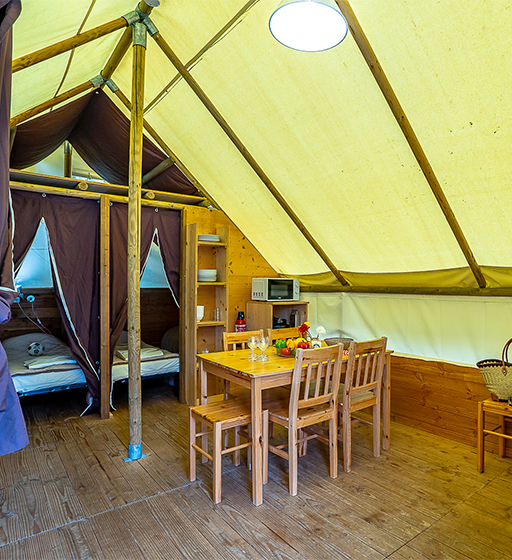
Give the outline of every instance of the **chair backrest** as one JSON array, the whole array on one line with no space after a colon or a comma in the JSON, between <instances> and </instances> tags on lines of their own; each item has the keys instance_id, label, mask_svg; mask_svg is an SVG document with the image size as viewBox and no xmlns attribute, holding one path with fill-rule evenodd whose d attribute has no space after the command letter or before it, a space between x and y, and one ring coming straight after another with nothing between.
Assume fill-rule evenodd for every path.
<instances>
[{"instance_id":1,"label":"chair backrest","mask_svg":"<svg viewBox=\"0 0 512 560\"><path fill-rule=\"evenodd\" d=\"M337 345L315 349L298 349L296 353L290 397L290 406L289 413L291 418L295 415L300 415L300 409L315 407L321 409L336 409L341 370L341 364L343 357L343 345Z\"/></svg>"},{"instance_id":2,"label":"chair backrest","mask_svg":"<svg viewBox=\"0 0 512 560\"><path fill-rule=\"evenodd\" d=\"M373 390L374 394L380 394L385 358L387 338L383 337L379 339L355 343L355 342L350 343L349 353L344 385L344 397Z\"/></svg>"},{"instance_id":3,"label":"chair backrest","mask_svg":"<svg viewBox=\"0 0 512 560\"><path fill-rule=\"evenodd\" d=\"M296 338L301 336L298 327L290 327L288 328L284 328L268 329L268 335L271 341L272 342L278 339L292 338Z\"/></svg>"},{"instance_id":4,"label":"chair backrest","mask_svg":"<svg viewBox=\"0 0 512 560\"><path fill-rule=\"evenodd\" d=\"M223 351L236 350L238 345L241 347L238 349L245 349L247 346L248 337L252 336L263 337L263 329L258 330L239 332L222 332L223 346Z\"/></svg>"}]
</instances>

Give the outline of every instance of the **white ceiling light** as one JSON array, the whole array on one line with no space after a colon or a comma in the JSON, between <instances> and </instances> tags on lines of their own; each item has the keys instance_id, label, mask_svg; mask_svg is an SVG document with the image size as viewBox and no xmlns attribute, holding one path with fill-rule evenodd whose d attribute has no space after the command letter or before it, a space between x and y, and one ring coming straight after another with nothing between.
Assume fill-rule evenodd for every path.
<instances>
[{"instance_id":1,"label":"white ceiling light","mask_svg":"<svg viewBox=\"0 0 512 560\"><path fill-rule=\"evenodd\" d=\"M269 19L269 27L274 38L287 47L297 50L313 52L327 50L339 44L345 38L348 28L347 23L334 0L284 0Z\"/></svg>"}]
</instances>

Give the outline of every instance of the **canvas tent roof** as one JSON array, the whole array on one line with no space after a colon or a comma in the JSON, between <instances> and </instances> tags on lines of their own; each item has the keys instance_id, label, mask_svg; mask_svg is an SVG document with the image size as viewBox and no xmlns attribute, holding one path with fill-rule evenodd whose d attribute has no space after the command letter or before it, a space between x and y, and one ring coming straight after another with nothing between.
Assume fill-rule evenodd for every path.
<instances>
[{"instance_id":1,"label":"canvas tent roof","mask_svg":"<svg viewBox=\"0 0 512 560\"><path fill-rule=\"evenodd\" d=\"M277 0L207 2L203 0L163 0L150 16L161 34L321 250L352 286L478 287L477 281L411 147L351 33L337 48L320 53L303 53L287 49L274 40L268 30L268 20ZM512 192L508 185L511 168L512 123L508 115L512 76L508 68L512 42L506 21L511 20L512 2L499 0L484 6L475 2L405 0L390 2L349 1L350 5L417 138L488 287L512 287L512 230L509 226ZM324 261L158 46L148 37L145 89L145 119L163 138L202 187L281 274L298 276L316 286L338 284ZM119 17L135 9L133 0L58 0L48 3L24 0L22 13L14 26L14 59ZM16 115L100 74L124 30L119 31L13 74L12 115ZM111 78L125 95L130 97L132 62L128 53ZM113 93L103 89L126 112Z\"/></svg>"}]
</instances>

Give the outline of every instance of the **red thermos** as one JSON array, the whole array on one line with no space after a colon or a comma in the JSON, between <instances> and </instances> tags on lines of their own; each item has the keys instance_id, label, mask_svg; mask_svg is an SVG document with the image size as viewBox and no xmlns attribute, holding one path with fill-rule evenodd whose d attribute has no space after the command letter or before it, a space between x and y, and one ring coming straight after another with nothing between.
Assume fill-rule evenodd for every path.
<instances>
[{"instance_id":1,"label":"red thermos","mask_svg":"<svg viewBox=\"0 0 512 560\"><path fill-rule=\"evenodd\" d=\"M235 322L235 332L245 332L246 330L246 323L244 317L244 312L240 311L238 314L238 318Z\"/></svg>"}]
</instances>

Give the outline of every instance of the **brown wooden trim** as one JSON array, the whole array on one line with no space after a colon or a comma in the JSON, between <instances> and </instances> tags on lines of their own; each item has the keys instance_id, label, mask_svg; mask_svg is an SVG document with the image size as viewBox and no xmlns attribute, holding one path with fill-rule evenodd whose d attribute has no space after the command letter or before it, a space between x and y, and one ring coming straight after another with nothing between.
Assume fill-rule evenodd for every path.
<instances>
[{"instance_id":1,"label":"brown wooden trim","mask_svg":"<svg viewBox=\"0 0 512 560\"><path fill-rule=\"evenodd\" d=\"M301 287L301 292L322 293L344 292L353 293L398 294L437 295L462 296L512 297L512 287L486 288L442 287L416 287L362 286L351 286L341 287L333 285L334 286L307 286Z\"/></svg>"},{"instance_id":2,"label":"brown wooden trim","mask_svg":"<svg viewBox=\"0 0 512 560\"><path fill-rule=\"evenodd\" d=\"M142 183L143 185L153 179L172 166L175 162L174 158L170 157L164 160L147 173L142 177Z\"/></svg>"},{"instance_id":3,"label":"brown wooden trim","mask_svg":"<svg viewBox=\"0 0 512 560\"><path fill-rule=\"evenodd\" d=\"M281 194L238 137L233 130L185 67L171 48L158 31L152 37L167 57L175 67L203 104L224 131L228 137L257 175L283 209L341 284L345 286L349 283L343 276L292 209L285 199Z\"/></svg>"},{"instance_id":4,"label":"brown wooden trim","mask_svg":"<svg viewBox=\"0 0 512 560\"><path fill-rule=\"evenodd\" d=\"M10 126L9 139L9 153L11 153L15 138L17 130L17 129L16 125L12 125Z\"/></svg>"},{"instance_id":5,"label":"brown wooden trim","mask_svg":"<svg viewBox=\"0 0 512 560\"><path fill-rule=\"evenodd\" d=\"M89 80L75 87L34 107L23 112L11 118L10 123L10 127L15 126L47 110L90 89L94 87L91 81Z\"/></svg>"},{"instance_id":6,"label":"brown wooden trim","mask_svg":"<svg viewBox=\"0 0 512 560\"><path fill-rule=\"evenodd\" d=\"M27 55L22 56L14 60L12 64L12 73L15 73L23 69L83 45L91 41L104 36L127 26L127 21L123 16L112 21L71 37Z\"/></svg>"},{"instance_id":7,"label":"brown wooden trim","mask_svg":"<svg viewBox=\"0 0 512 560\"><path fill-rule=\"evenodd\" d=\"M19 190L33 192L38 192L66 196L99 200L104 193L102 192L95 192L90 190L84 191L72 188L67 189L59 187L54 187L43 185L21 183L10 181L10 188L14 190ZM190 205L183 204L158 200L143 199L141 202L143 206L155 207L169 209L182 209ZM112 202L128 203L128 197L115 194L105 193Z\"/></svg>"},{"instance_id":8,"label":"brown wooden trim","mask_svg":"<svg viewBox=\"0 0 512 560\"><path fill-rule=\"evenodd\" d=\"M480 288L485 288L487 284L484 276L476 260L461 228L424 151L408 119L363 30L348 0L336 0L338 5L348 24L351 33L392 112L406 139L455 237L465 257Z\"/></svg>"},{"instance_id":9,"label":"brown wooden trim","mask_svg":"<svg viewBox=\"0 0 512 560\"><path fill-rule=\"evenodd\" d=\"M111 367L110 366L110 199L103 194L100 198L100 370L101 374L100 395L100 413L101 419L108 419L110 415Z\"/></svg>"}]
</instances>

